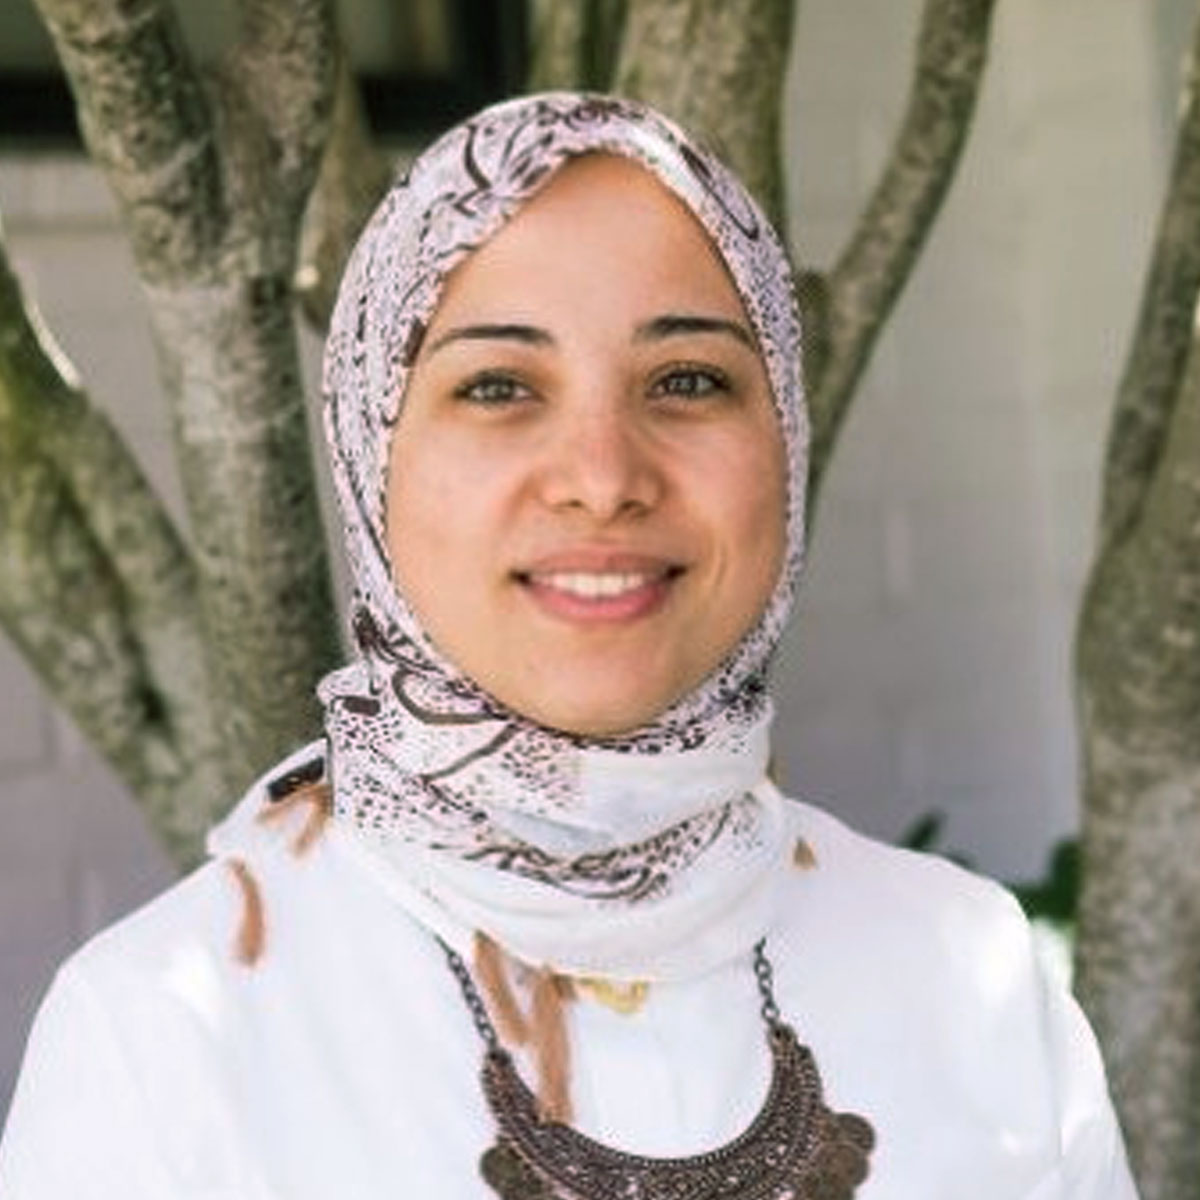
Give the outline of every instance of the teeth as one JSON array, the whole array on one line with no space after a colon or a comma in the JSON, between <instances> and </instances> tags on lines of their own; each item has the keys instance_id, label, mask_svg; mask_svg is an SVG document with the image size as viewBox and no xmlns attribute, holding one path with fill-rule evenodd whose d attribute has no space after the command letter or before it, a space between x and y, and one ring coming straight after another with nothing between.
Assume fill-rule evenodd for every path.
<instances>
[{"instance_id":1,"label":"teeth","mask_svg":"<svg viewBox=\"0 0 1200 1200\"><path fill-rule=\"evenodd\" d=\"M650 577L643 573L587 573L574 572L549 574L541 577L541 581L548 586L587 599L615 597L645 586Z\"/></svg>"}]
</instances>

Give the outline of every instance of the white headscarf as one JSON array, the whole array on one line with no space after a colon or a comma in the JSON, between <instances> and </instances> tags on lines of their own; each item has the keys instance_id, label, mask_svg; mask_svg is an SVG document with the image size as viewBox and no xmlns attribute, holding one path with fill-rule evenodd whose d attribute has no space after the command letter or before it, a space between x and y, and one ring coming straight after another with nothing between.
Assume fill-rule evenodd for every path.
<instances>
[{"instance_id":1,"label":"white headscarf","mask_svg":"<svg viewBox=\"0 0 1200 1200\"><path fill-rule=\"evenodd\" d=\"M355 587L351 620L357 657L320 683L331 755L335 813L423 919L454 943L478 927L527 961L586 973L659 977L699 969L745 948L769 919L771 878L783 847L779 796L765 779L771 710L765 673L790 609L803 554L807 427L800 378L800 333L788 259L772 228L739 181L670 121L640 104L608 97L553 92L499 104L458 125L434 144L390 190L361 237L342 281L325 355L326 428ZM789 463L785 567L760 620L711 675L654 721L620 738L584 738L541 727L488 696L433 645L396 585L383 531L389 441L401 408L410 370L450 269L496 232L569 158L597 151L622 155L645 165L699 219L727 266L758 338Z\"/></svg>"}]
</instances>

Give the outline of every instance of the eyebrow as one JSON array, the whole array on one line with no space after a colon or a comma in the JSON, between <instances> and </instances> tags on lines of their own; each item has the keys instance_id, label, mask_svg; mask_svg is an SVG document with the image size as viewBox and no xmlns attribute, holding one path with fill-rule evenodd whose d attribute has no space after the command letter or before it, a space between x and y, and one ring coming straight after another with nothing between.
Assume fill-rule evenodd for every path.
<instances>
[{"instance_id":1,"label":"eyebrow","mask_svg":"<svg viewBox=\"0 0 1200 1200\"><path fill-rule=\"evenodd\" d=\"M735 320L704 315L671 313L657 316L636 326L633 337L636 342L658 341L677 336L696 334L720 334L730 336L752 350L756 349L755 340L745 325ZM550 332L540 327L518 323L482 323L451 328L441 335L425 351L430 356L449 344L459 341L500 340L535 346L552 346L556 341Z\"/></svg>"},{"instance_id":2,"label":"eyebrow","mask_svg":"<svg viewBox=\"0 0 1200 1200\"><path fill-rule=\"evenodd\" d=\"M440 336L428 347L427 354L433 354L448 344L458 341L490 340L513 341L523 344L540 346L553 345L554 339L548 331L535 326L516 323L483 323L452 328Z\"/></svg>"},{"instance_id":3,"label":"eyebrow","mask_svg":"<svg viewBox=\"0 0 1200 1200\"><path fill-rule=\"evenodd\" d=\"M634 335L636 341L655 341L676 336L700 333L713 333L729 335L751 349L756 349L755 340L746 326L735 320L696 314L664 314L638 325Z\"/></svg>"}]
</instances>

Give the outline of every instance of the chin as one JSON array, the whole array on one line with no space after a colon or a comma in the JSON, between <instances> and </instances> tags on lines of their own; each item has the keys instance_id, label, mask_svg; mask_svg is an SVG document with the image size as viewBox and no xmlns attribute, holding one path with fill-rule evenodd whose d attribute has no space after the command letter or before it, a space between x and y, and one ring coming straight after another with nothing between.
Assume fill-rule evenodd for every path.
<instances>
[{"instance_id":1,"label":"chin","mask_svg":"<svg viewBox=\"0 0 1200 1200\"><path fill-rule=\"evenodd\" d=\"M667 710L682 693L674 689L667 689L651 694L641 687L635 696L623 691L620 695L593 695L583 698L578 692L557 702L553 697L541 696L537 703L517 703L508 705L539 724L571 736L600 739L618 737L632 733L650 723Z\"/></svg>"}]
</instances>

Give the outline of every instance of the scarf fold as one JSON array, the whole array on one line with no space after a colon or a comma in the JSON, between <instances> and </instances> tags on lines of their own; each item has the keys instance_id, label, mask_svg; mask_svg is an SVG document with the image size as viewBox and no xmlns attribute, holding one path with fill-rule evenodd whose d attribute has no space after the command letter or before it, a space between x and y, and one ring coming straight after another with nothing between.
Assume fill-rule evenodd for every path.
<instances>
[{"instance_id":1,"label":"scarf fold","mask_svg":"<svg viewBox=\"0 0 1200 1200\"><path fill-rule=\"evenodd\" d=\"M800 382L800 334L787 255L757 206L732 174L664 117L632 101L569 93L548 93L493 106L455 128L433 145L390 190L359 241L343 279L326 348L324 379L326 429L355 590L350 610L356 658L321 681L338 833L428 925L461 948L463 931L478 929L530 964L618 977L663 977L711 966L748 948L765 929L785 824L777 792L765 780L771 708L766 689L767 666L788 615L802 559L807 432ZM394 582L384 534L386 463L410 368L452 267L491 236L572 156L609 152L639 161L685 203L719 249L754 327L772 390L788 460L788 549L782 575L759 622L707 679L651 723L622 737L587 739L540 727L489 697L434 646Z\"/></svg>"}]
</instances>

